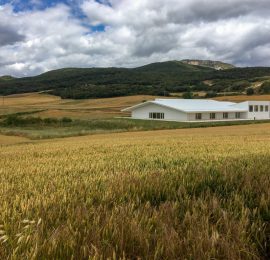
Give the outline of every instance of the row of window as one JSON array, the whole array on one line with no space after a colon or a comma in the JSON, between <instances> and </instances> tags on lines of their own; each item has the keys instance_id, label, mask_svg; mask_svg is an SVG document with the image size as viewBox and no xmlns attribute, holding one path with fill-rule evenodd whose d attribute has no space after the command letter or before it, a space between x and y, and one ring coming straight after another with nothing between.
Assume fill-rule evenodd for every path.
<instances>
[{"instance_id":1,"label":"row of window","mask_svg":"<svg viewBox=\"0 0 270 260\"><path fill-rule=\"evenodd\" d=\"M269 106L267 105L263 106L265 105L259 105L261 106L257 105L250 105L249 108L249 112L268 112L269 110Z\"/></svg>"},{"instance_id":2,"label":"row of window","mask_svg":"<svg viewBox=\"0 0 270 260\"><path fill-rule=\"evenodd\" d=\"M196 113L195 118L197 120L201 120L202 118L202 113ZM238 119L242 118L241 117L241 113L240 112L236 112L235 114L235 118ZM216 119L216 113L210 113L210 119L212 119L212 120ZM227 119L229 118L229 114L226 112L224 112L223 115L223 119Z\"/></svg>"},{"instance_id":3,"label":"row of window","mask_svg":"<svg viewBox=\"0 0 270 260\"><path fill-rule=\"evenodd\" d=\"M164 113L150 112L149 114L149 118L152 119L164 119Z\"/></svg>"},{"instance_id":4,"label":"row of window","mask_svg":"<svg viewBox=\"0 0 270 260\"><path fill-rule=\"evenodd\" d=\"M149 114L149 118L152 119L164 119L164 113L154 112L150 112ZM202 113L196 113L195 116L196 120L202 120ZM235 118L238 119L242 118L241 117L241 113L240 112L236 112L235 114ZM216 118L216 113L210 113L210 119L215 120ZM229 118L229 114L226 112L224 112L223 115L223 119L227 119Z\"/></svg>"}]
</instances>

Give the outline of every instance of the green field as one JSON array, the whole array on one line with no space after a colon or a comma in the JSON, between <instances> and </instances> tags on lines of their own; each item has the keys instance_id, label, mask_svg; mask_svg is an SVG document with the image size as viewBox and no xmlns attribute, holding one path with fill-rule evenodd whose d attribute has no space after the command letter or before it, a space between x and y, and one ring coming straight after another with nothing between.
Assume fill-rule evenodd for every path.
<instances>
[{"instance_id":1,"label":"green field","mask_svg":"<svg viewBox=\"0 0 270 260\"><path fill-rule=\"evenodd\" d=\"M61 122L67 118L65 118L55 121L50 118L46 118L39 122L40 118L30 117L26 117L18 124L14 122L6 125L4 120L0 121L0 134L3 134L11 136L22 136L31 139L42 139L66 137L105 133L122 132L129 132L172 129L195 128L200 128L224 126L237 125L243 125L260 124L268 122L268 120L256 121L242 121L214 122L211 123L207 122L190 123L172 122L156 121L142 120L134 120L121 118L109 119L93 119L85 121L79 120L75 120L69 123Z\"/></svg>"}]
</instances>

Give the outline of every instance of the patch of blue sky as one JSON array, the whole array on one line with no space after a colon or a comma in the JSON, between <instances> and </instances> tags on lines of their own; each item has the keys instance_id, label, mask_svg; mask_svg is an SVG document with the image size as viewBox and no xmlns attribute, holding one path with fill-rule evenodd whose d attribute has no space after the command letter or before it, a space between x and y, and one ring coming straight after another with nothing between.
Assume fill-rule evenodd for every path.
<instances>
[{"instance_id":1,"label":"patch of blue sky","mask_svg":"<svg viewBox=\"0 0 270 260\"><path fill-rule=\"evenodd\" d=\"M70 7L71 12L74 17L81 20L82 24L86 27L88 27L90 31L95 32L101 32L105 31L105 25L99 24L101 25L93 26L87 24L86 19L87 21L86 16L82 11L80 7L80 3L82 3L82 0L0 0L0 5L11 4L13 7L14 12L30 11L35 10L43 10L57 5L58 4L64 4ZM95 0L98 2L103 4L107 4L110 2L106 0Z\"/></svg>"},{"instance_id":2,"label":"patch of blue sky","mask_svg":"<svg viewBox=\"0 0 270 260\"><path fill-rule=\"evenodd\" d=\"M97 2L104 5L112 6L109 0L94 0Z\"/></svg>"},{"instance_id":3,"label":"patch of blue sky","mask_svg":"<svg viewBox=\"0 0 270 260\"><path fill-rule=\"evenodd\" d=\"M65 4L75 9L80 9L79 5L84 1L82 0L0 0L0 5L11 4L13 7L15 12L18 12L26 10L41 9L45 9L49 7L52 7L60 3ZM107 5L110 5L110 2L107 0L95 0L96 2Z\"/></svg>"},{"instance_id":4,"label":"patch of blue sky","mask_svg":"<svg viewBox=\"0 0 270 260\"><path fill-rule=\"evenodd\" d=\"M91 26L91 30L94 32L101 32L105 31L105 25L101 24L96 26Z\"/></svg>"}]
</instances>

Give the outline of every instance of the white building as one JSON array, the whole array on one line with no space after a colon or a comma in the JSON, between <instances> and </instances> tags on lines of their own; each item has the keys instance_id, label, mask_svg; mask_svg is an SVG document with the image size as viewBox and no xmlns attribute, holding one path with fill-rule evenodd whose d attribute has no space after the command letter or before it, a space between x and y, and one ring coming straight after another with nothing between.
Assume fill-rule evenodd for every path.
<instances>
[{"instance_id":1,"label":"white building","mask_svg":"<svg viewBox=\"0 0 270 260\"><path fill-rule=\"evenodd\" d=\"M127 112L131 112L131 117L135 119L149 119L173 121L202 121L235 120L251 120L270 119L270 113L269 111L270 101L248 101L240 103L226 102L212 100L194 99L157 99L153 101L149 101L121 110Z\"/></svg>"}]
</instances>

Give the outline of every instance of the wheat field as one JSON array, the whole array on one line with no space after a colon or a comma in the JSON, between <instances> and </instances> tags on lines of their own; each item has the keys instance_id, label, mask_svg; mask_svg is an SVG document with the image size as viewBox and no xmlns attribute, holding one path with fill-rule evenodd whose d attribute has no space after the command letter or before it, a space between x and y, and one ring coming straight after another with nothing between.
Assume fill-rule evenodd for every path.
<instances>
[{"instance_id":1,"label":"wheat field","mask_svg":"<svg viewBox=\"0 0 270 260\"><path fill-rule=\"evenodd\" d=\"M13 136L1 135L0 133L0 149L2 145L5 145L16 144L29 142L29 139L24 137L18 136Z\"/></svg>"},{"instance_id":2,"label":"wheat field","mask_svg":"<svg viewBox=\"0 0 270 260\"><path fill-rule=\"evenodd\" d=\"M39 141L24 144L18 143L3 144L0 148L0 259L265 259L269 258L270 215L270 124L193 129L154 131L131 133L108 134Z\"/></svg>"}]
</instances>

